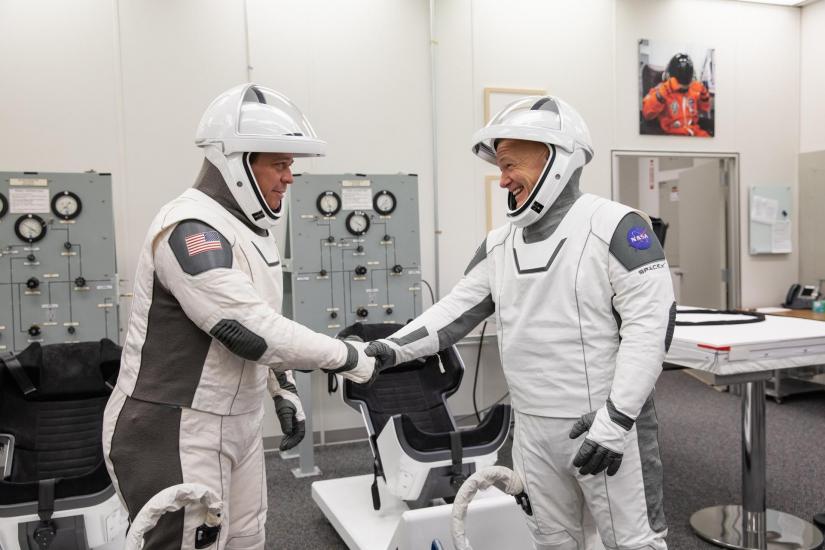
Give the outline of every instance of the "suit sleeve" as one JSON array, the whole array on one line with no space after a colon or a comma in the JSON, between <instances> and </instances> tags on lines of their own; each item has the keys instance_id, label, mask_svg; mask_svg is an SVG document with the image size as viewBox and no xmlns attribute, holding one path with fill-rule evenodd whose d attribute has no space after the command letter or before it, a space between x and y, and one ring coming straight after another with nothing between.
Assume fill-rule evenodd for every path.
<instances>
[{"instance_id":1,"label":"suit sleeve","mask_svg":"<svg viewBox=\"0 0 825 550\"><path fill-rule=\"evenodd\" d=\"M396 346L397 362L399 363L435 353L454 344L465 336L480 323L495 312L495 305L492 298L489 275L490 261L487 256L487 243L485 238L466 269L463 277L449 293L421 315L388 338Z\"/></svg>"},{"instance_id":2,"label":"suit sleeve","mask_svg":"<svg viewBox=\"0 0 825 550\"><path fill-rule=\"evenodd\" d=\"M618 412L635 420L653 389L661 370L667 349L673 336L676 308L670 271L661 245L646 220L636 213L629 213L621 220L611 240L608 261L609 276L614 293L613 304L620 323L620 341L610 399Z\"/></svg>"},{"instance_id":3,"label":"suit sleeve","mask_svg":"<svg viewBox=\"0 0 825 550\"><path fill-rule=\"evenodd\" d=\"M184 220L160 235L154 244L154 259L156 274L160 283L177 299L186 315L202 330L209 334L232 352L242 358L279 369L336 369L348 361L348 347L341 341L315 332L279 314L262 299L248 275L233 264L232 246L225 237L209 225L197 220Z\"/></svg>"}]
</instances>

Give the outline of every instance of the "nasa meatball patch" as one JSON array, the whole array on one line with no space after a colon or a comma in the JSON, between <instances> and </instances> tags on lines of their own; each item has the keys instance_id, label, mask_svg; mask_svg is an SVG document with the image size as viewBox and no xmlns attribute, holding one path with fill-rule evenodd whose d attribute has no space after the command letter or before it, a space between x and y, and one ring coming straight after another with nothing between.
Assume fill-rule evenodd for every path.
<instances>
[{"instance_id":1,"label":"nasa meatball patch","mask_svg":"<svg viewBox=\"0 0 825 550\"><path fill-rule=\"evenodd\" d=\"M630 246L638 250L645 250L651 247L651 239L646 227L640 226L633 226L627 233L627 241Z\"/></svg>"},{"instance_id":2,"label":"nasa meatball patch","mask_svg":"<svg viewBox=\"0 0 825 550\"><path fill-rule=\"evenodd\" d=\"M664 260L664 253L662 247L647 221L635 211L624 216L616 228L610 243L610 253L628 270L633 270L643 266Z\"/></svg>"}]
</instances>

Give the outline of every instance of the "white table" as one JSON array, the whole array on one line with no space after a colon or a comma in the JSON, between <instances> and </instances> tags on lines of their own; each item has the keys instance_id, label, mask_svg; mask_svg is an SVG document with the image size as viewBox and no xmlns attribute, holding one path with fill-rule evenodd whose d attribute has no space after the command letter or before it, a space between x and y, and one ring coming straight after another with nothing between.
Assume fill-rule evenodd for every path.
<instances>
[{"instance_id":1,"label":"white table","mask_svg":"<svg viewBox=\"0 0 825 550\"><path fill-rule=\"evenodd\" d=\"M714 385L742 384L742 505L724 505L705 508L691 515L691 525L698 536L716 545L728 548L755 550L813 550L823 542L822 534L811 524L792 515L766 508L765 382L775 370L821 364L825 364L825 323L788 317L767 316L763 322L748 324L708 326L677 326L666 362L711 373ZM734 320L744 317L723 315L677 314L677 321L688 322Z\"/></svg>"}]
</instances>

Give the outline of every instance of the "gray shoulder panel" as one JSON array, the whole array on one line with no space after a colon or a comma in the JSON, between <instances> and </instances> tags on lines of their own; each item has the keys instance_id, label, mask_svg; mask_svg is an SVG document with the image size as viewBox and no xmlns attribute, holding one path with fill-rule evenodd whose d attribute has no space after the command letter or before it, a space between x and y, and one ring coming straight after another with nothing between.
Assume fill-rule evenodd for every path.
<instances>
[{"instance_id":1,"label":"gray shoulder panel","mask_svg":"<svg viewBox=\"0 0 825 550\"><path fill-rule=\"evenodd\" d=\"M624 216L616 228L610 243L610 253L628 270L632 270L642 266L665 258L662 247L649 225L638 213L632 212Z\"/></svg>"},{"instance_id":2,"label":"gray shoulder panel","mask_svg":"<svg viewBox=\"0 0 825 550\"><path fill-rule=\"evenodd\" d=\"M240 323L234 320L222 319L210 330L210 334L234 354L247 360L255 361L259 360L267 348L265 340L261 337L245 327Z\"/></svg>"},{"instance_id":3,"label":"gray shoulder panel","mask_svg":"<svg viewBox=\"0 0 825 550\"><path fill-rule=\"evenodd\" d=\"M465 276L471 272L473 268L477 265L487 257L486 242L486 237L476 251L473 257L465 270L464 274Z\"/></svg>"},{"instance_id":4,"label":"gray shoulder panel","mask_svg":"<svg viewBox=\"0 0 825 550\"><path fill-rule=\"evenodd\" d=\"M168 240L170 246L184 272L190 275L196 275L217 268L232 268L232 248L227 239L211 226L199 220L188 219L180 222L171 233Z\"/></svg>"}]
</instances>

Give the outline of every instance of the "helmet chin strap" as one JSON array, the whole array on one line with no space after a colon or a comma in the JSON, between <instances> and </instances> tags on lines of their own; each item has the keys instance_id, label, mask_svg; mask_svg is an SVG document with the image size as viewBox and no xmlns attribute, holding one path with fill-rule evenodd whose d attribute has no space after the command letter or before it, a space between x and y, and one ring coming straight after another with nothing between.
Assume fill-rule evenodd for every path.
<instances>
[{"instance_id":1,"label":"helmet chin strap","mask_svg":"<svg viewBox=\"0 0 825 550\"><path fill-rule=\"evenodd\" d=\"M579 148L569 155L557 147L548 160L536 185L525 203L526 207L518 215L512 216L512 207L508 211L508 217L512 223L518 227L526 227L536 222L549 211L551 206L559 196L574 172L585 164L585 153ZM515 196L510 200L511 193L508 197L508 207L515 202Z\"/></svg>"},{"instance_id":2,"label":"helmet chin strap","mask_svg":"<svg viewBox=\"0 0 825 550\"><path fill-rule=\"evenodd\" d=\"M282 210L280 205L274 212L266 204L252 173L245 165L245 161L242 157L248 154L234 154L231 159L226 157L217 146L212 145L204 147L205 156L219 171L232 195L245 216L256 226L262 229L270 229L275 225ZM272 216L268 215L266 211L271 212Z\"/></svg>"}]
</instances>

